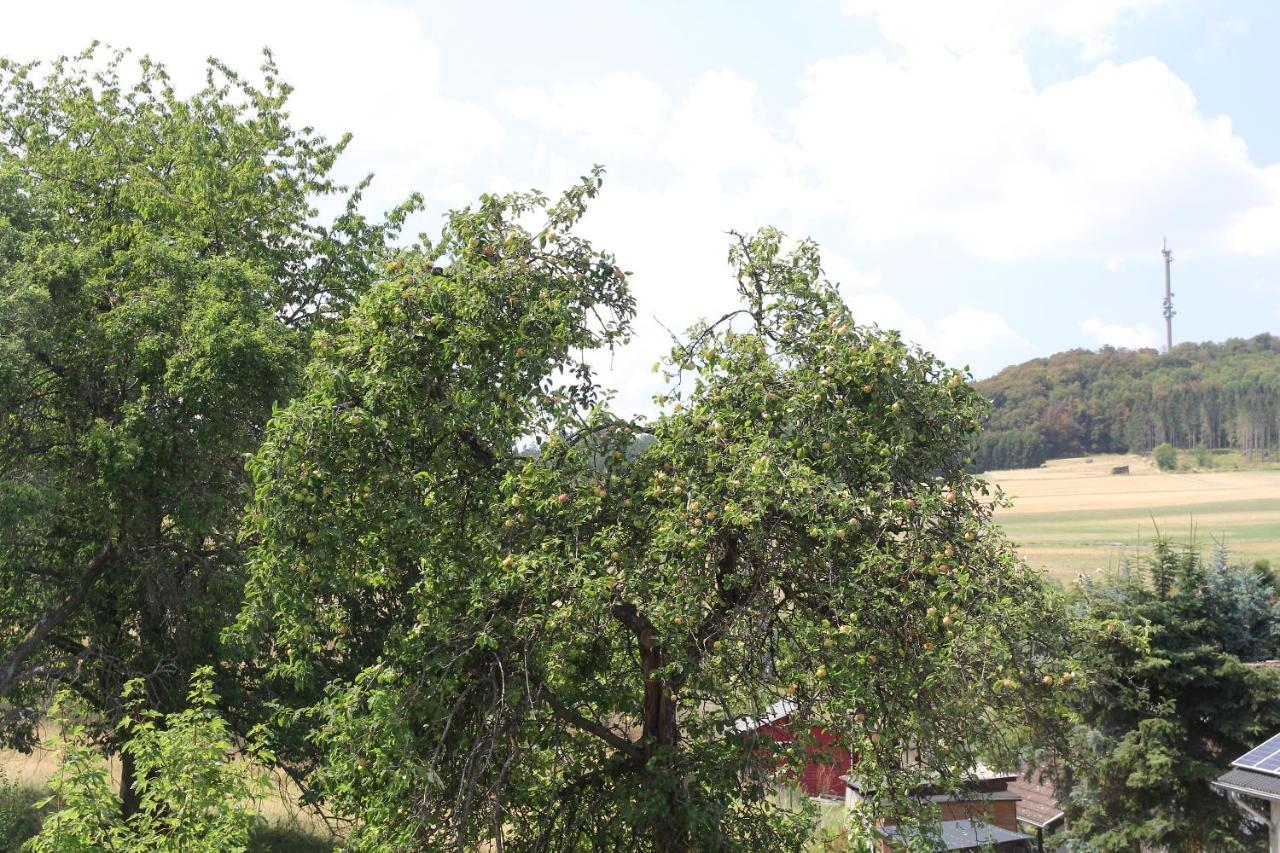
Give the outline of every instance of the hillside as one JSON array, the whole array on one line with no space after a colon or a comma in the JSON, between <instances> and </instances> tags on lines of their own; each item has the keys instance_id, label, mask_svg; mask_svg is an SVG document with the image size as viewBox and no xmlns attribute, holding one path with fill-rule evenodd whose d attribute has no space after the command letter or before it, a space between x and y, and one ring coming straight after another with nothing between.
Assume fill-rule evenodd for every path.
<instances>
[{"instance_id":1,"label":"hillside","mask_svg":"<svg viewBox=\"0 0 1280 853\"><path fill-rule=\"evenodd\" d=\"M1047 459L1098 453L1145 453L1164 441L1178 447L1233 448L1252 455L1265 455L1280 449L1280 339L1267 333L1248 339L1231 339L1223 343L1183 343L1165 355L1150 349L1071 350L1009 367L975 386L993 403L975 458L980 469L1030 467Z\"/></svg>"}]
</instances>

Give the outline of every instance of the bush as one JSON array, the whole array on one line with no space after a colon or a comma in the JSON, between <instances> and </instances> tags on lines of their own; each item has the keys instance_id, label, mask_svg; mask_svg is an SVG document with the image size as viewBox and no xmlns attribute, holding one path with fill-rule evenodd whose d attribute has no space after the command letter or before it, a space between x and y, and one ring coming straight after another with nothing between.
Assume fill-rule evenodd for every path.
<instances>
[{"instance_id":1,"label":"bush","mask_svg":"<svg viewBox=\"0 0 1280 853\"><path fill-rule=\"evenodd\" d=\"M318 837L302 829L283 827L261 826L253 831L248 849L250 853L332 853L334 846L332 842Z\"/></svg>"},{"instance_id":2,"label":"bush","mask_svg":"<svg viewBox=\"0 0 1280 853\"><path fill-rule=\"evenodd\" d=\"M29 853L71 853L81 851L151 851L155 853L217 853L246 850L256 821L255 802L266 793L266 778L260 764L271 760L252 734L244 763L233 758L235 745L227 722L216 713L211 670L203 667L193 675L187 710L166 715L144 707L139 679L128 683L124 694L130 713L120 725L119 734L126 738L123 748L135 761L139 811L126 818L99 753L79 719L84 712L67 692L60 693L53 712L59 728L62 763L50 781L51 796L40 805L57 804L58 809L47 816L41 831L28 845Z\"/></svg>"},{"instance_id":3,"label":"bush","mask_svg":"<svg viewBox=\"0 0 1280 853\"><path fill-rule=\"evenodd\" d=\"M40 793L32 788L19 786L7 778L0 768L0 853L19 853L24 842L39 832L41 819L39 811L35 804L40 798Z\"/></svg>"},{"instance_id":4,"label":"bush","mask_svg":"<svg viewBox=\"0 0 1280 853\"><path fill-rule=\"evenodd\" d=\"M1203 445L1199 445L1193 451L1193 453L1196 465L1201 468L1211 468L1214 464L1213 453Z\"/></svg>"},{"instance_id":5,"label":"bush","mask_svg":"<svg viewBox=\"0 0 1280 853\"><path fill-rule=\"evenodd\" d=\"M1169 471L1176 470L1178 461L1176 449L1170 443L1162 443L1154 448L1153 453L1154 460L1159 469L1163 471Z\"/></svg>"},{"instance_id":6,"label":"bush","mask_svg":"<svg viewBox=\"0 0 1280 853\"><path fill-rule=\"evenodd\" d=\"M1075 610L1094 632L1089 648L1100 657L1090 674L1091 684L1077 706L1080 726L1070 734L1067 749L1053 769L1058 797L1067 813L1069 835L1060 849L1102 851L1150 849L1239 851L1265 849L1266 831L1244 821L1227 798L1215 794L1212 784L1231 758L1245 753L1280 725L1280 673L1246 664L1276 657L1280 612L1271 582L1251 566L1232 564L1224 548L1217 548L1206 562L1194 546L1177 549L1160 539L1145 557L1127 562L1123 571L1082 581L1073 592Z\"/></svg>"}]
</instances>

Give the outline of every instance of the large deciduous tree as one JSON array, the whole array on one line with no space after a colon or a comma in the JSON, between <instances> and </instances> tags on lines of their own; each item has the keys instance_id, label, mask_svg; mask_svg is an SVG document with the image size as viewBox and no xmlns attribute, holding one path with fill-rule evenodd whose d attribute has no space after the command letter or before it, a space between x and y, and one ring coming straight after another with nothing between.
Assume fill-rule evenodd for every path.
<instances>
[{"instance_id":1,"label":"large deciduous tree","mask_svg":"<svg viewBox=\"0 0 1280 853\"><path fill-rule=\"evenodd\" d=\"M768 795L804 741L788 746L754 737L734 724L787 698L794 714L835 733L856 756L864 829L886 815L910 819L926 809L909 794L921 783L963 779L979 754L999 749L999 735L1054 707L1073 666L1061 653L1054 606L990 521L994 498L964 470L982 403L960 374L888 332L856 326L809 242L789 249L773 230L732 240L739 307L690 330L663 364L673 386L651 421L614 416L583 357L625 336L633 308L622 271L575 233L575 223L599 182L594 174L553 204L538 195L494 197L451 217L439 242L400 257L344 324L318 343L303 392L274 419L253 466L257 486L249 524L256 543L242 637L258 638L281 694L297 702L317 683L330 687L288 718L305 724L321 754L310 780L336 811L356 818L351 843L358 849L462 848L486 840L503 849L786 849L800 846L810 831L806 816L776 807Z\"/></svg>"},{"instance_id":2,"label":"large deciduous tree","mask_svg":"<svg viewBox=\"0 0 1280 853\"><path fill-rule=\"evenodd\" d=\"M288 93L268 56L259 84L211 61L205 88L187 98L175 93L162 66L93 50L43 66L0 61L0 706L3 740L27 745L41 702L55 683L66 683L100 713L103 737L116 729L122 685L141 676L149 699L160 708L180 706L191 671L216 653L218 632L239 605L237 532L249 485L243 462L257 447L272 406L289 394L305 362L310 335L342 313L373 277L373 265L415 200L379 225L357 211L362 186L350 191L329 177L343 146L291 125L286 108ZM325 225L312 205L326 196L340 211ZM126 752L125 805L133 805Z\"/></svg>"}]
</instances>

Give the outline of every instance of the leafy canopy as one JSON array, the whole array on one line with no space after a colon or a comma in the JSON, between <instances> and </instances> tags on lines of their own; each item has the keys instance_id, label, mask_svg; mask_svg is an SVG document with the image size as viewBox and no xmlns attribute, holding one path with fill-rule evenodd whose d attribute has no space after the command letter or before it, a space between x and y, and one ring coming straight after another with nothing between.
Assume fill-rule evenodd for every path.
<instances>
[{"instance_id":1,"label":"leafy canopy","mask_svg":"<svg viewBox=\"0 0 1280 853\"><path fill-rule=\"evenodd\" d=\"M795 715L826 727L856 754L866 822L928 812L909 792L923 782L959 784L978 756L1000 751L999 734L1057 708L1075 675L1047 594L990 522L994 498L963 469L983 407L961 375L888 333L856 326L809 242L787 250L777 231L735 237L730 257L741 303L718 321L693 327L663 364L672 385L655 420L627 420L611 413L583 353L622 340L634 309L621 270L573 230L600 181L595 173L554 203L536 194L492 197L451 217L439 242L403 254L341 327L319 339L303 392L274 418L252 466L257 490L249 520L255 546L241 640L261 640L288 723L306 728L320 754L311 781L339 813L360 816L350 843L357 849L461 846L499 839L509 849L796 849L811 831L806 817L775 807L767 796L806 743L776 744L734 726L787 698Z\"/></svg>"},{"instance_id":2,"label":"leafy canopy","mask_svg":"<svg viewBox=\"0 0 1280 853\"><path fill-rule=\"evenodd\" d=\"M289 92L268 56L256 84L211 61L205 87L189 98L177 95L161 65L95 49L42 66L0 60L0 542L0 738L28 747L40 702L52 684L68 683L107 714L104 736L112 735L123 683L144 674L154 701L177 707L189 673L216 654L219 630L239 605L237 532L247 491L244 457L256 449L272 406L289 395L306 360L309 336L341 315L373 279L373 267L416 199L378 225L357 212L362 186L347 190L329 178L333 163L346 145L291 126L286 107ZM313 204L329 196L341 211L329 225L321 221Z\"/></svg>"}]
</instances>

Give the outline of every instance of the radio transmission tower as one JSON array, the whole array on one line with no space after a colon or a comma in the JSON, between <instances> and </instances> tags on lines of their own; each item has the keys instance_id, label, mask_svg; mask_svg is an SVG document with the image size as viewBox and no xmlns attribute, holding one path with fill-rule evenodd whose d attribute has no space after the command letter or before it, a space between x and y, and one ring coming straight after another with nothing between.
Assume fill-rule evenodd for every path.
<instances>
[{"instance_id":1,"label":"radio transmission tower","mask_svg":"<svg viewBox=\"0 0 1280 853\"><path fill-rule=\"evenodd\" d=\"M1172 300L1173 294L1171 290L1171 275L1170 271L1173 258L1172 252L1167 246L1167 240L1162 242L1162 253L1164 260L1164 270L1165 292L1162 312L1166 326L1166 353L1172 350L1172 319L1175 315Z\"/></svg>"}]
</instances>

